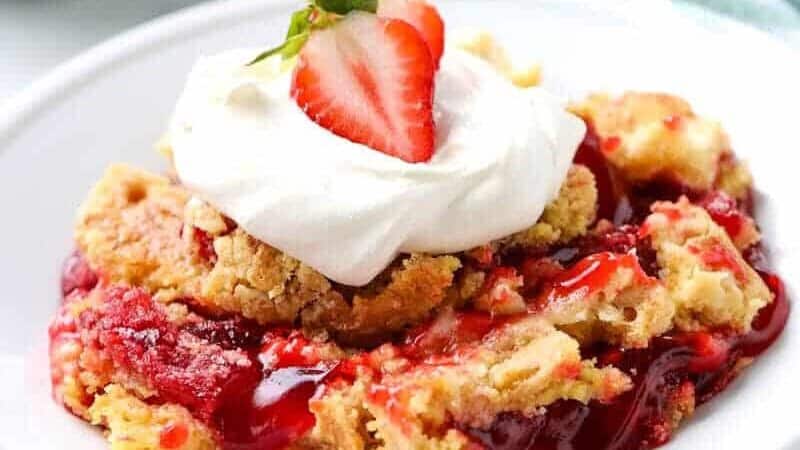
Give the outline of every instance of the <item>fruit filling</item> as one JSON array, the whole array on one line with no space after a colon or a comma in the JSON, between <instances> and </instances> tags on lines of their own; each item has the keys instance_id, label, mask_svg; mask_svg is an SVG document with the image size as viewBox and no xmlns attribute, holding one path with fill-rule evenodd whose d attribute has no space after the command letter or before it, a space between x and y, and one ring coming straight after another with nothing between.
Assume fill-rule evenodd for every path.
<instances>
[{"instance_id":1,"label":"fruit filling","mask_svg":"<svg viewBox=\"0 0 800 450\"><path fill-rule=\"evenodd\" d=\"M194 320L179 328L171 324L162 308L139 289L103 288L103 313L86 312L77 320L81 328L95 330L98 345L121 369L141 377L156 389L158 402L174 402L185 406L215 429L225 449L259 449L284 448L311 430L316 422L308 403L324 392L324 385L334 380L349 383L358 369L371 370L369 358L360 353L352 358L324 359L317 344L296 331L277 329L270 331L240 319ZM723 390L741 368L739 361L759 355L778 337L788 317L788 304L782 283L774 274L761 273L776 299L755 318L752 331L744 335L732 335L723 330L711 332L675 333L654 338L646 349L625 349L601 344L583 349L584 355L596 357L600 364L620 368L632 378L634 388L608 403L565 400L550 405L545 414L528 418L514 413L503 413L487 428L463 428L474 441L490 449L556 449L568 445L575 449L642 449L656 446L668 441L674 416L687 413ZM470 344L481 341L488 333L508 322L480 312L462 312L445 315L410 332L394 351L416 364L454 364L452 357ZM580 260L551 280L547 298L563 297L580 290L593 290L607 282L610 273L621 265L639 267L634 255L600 252ZM161 431L161 448L180 448L187 431L177 424ZM50 329L53 345L75 334L76 325L57 320ZM374 402L391 403L392 390L375 383L370 395ZM74 276L83 259L76 253L65 266L64 279ZM95 279L86 269L81 269L79 279Z\"/></svg>"},{"instance_id":2,"label":"fruit filling","mask_svg":"<svg viewBox=\"0 0 800 450\"><path fill-rule=\"evenodd\" d=\"M545 414L529 417L511 413L500 415L487 429L464 428L476 443L490 449L505 450L555 450L567 448L577 450L637 450L653 448L668 442L677 420L722 391L742 369L739 365L744 359L756 357L776 340L788 319L789 307L782 282L772 274L764 273L764 277L775 295L775 301L758 314L751 333L740 336L727 336L723 331L716 333L677 333L655 338L647 349L592 348L585 351L595 355L601 363L615 366L629 374L634 381L633 389L606 404L595 402L584 404L574 401L560 401L550 406Z\"/></svg>"},{"instance_id":3,"label":"fruit filling","mask_svg":"<svg viewBox=\"0 0 800 450\"><path fill-rule=\"evenodd\" d=\"M444 23L436 8L423 0L316 0L295 13L285 42L236 68L220 119L231 120L258 102L287 100L295 112L279 119L313 126L303 130L351 157L300 161L303 173L287 175L266 164L269 184L254 183L249 191L273 194L258 199L223 189L248 184L228 173L213 183L237 208L223 208L190 189L180 170L186 151L172 154L180 182L122 166L113 167L92 191L78 218L75 252L64 263L61 281L62 301L49 328L52 396L76 416L105 429L113 450L447 449L528 450L646 450L668 442L681 422L719 393L782 334L790 309L782 281L769 270L753 211L752 179L745 165L736 159L718 123L697 116L684 100L665 94L630 92L616 98L596 94L543 122L556 124L546 133L520 125L526 135L492 137L514 156L473 173L447 172L452 154L475 143L441 144L455 126L463 133L491 118L482 111L433 112L437 93L458 97L443 80L512 97L534 95L538 72L516 70L492 40L482 36L445 50ZM176 143L192 142L202 154L204 141L232 142L225 134L191 135L203 129L179 123ZM544 97L525 97L521 114L506 112L507 121L550 115ZM506 210L525 220L489 238L474 239L471 227L496 226ZM543 176L558 192L550 198L525 202L530 180ZM311 262L251 230L283 231L284 244L302 246ZM282 188L316 176L322 180L298 196ZM258 84L288 69L285 84ZM539 173L538 156L561 169ZM545 144L558 134L569 154ZM349 234L320 242L317 237L332 230ZM217 94L200 96L218 113ZM476 197L493 210L469 210ZM243 131L259 120L249 118L232 128ZM275 161L294 164L292 149ZM338 211L364 199L363 210ZM449 51L463 52L458 66L449 59ZM445 111L455 99L446 97L436 105ZM525 189L491 190L516 183ZM486 173L500 166L515 170Z\"/></svg>"}]
</instances>

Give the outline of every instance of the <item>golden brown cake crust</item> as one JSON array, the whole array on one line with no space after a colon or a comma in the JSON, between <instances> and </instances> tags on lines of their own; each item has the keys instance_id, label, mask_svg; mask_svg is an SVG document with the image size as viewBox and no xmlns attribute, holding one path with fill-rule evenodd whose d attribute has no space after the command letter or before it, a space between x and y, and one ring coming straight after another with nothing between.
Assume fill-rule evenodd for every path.
<instances>
[{"instance_id":1,"label":"golden brown cake crust","mask_svg":"<svg viewBox=\"0 0 800 450\"><path fill-rule=\"evenodd\" d=\"M676 324L680 329L691 330L726 326L745 332L750 330L752 320L761 308L773 301L773 296L761 278L744 259L723 228L715 223L704 209L693 205L684 197L677 202L657 202L652 207L653 213L645 220L642 232L651 239L661 268L659 276L663 281L676 307Z\"/></svg>"},{"instance_id":2,"label":"golden brown cake crust","mask_svg":"<svg viewBox=\"0 0 800 450\"><path fill-rule=\"evenodd\" d=\"M164 302L187 298L211 312L237 313L262 323L293 323L300 318L310 329L330 331L344 338L351 332L354 339L375 334L391 333L427 317L430 311L443 301L459 264L457 258L414 255L402 259L382 286L339 290L320 274L296 260L253 238L226 221L219 213L189 196L185 190L164 178L139 170L120 165L111 167L93 189L79 214L75 240L92 267L110 282L143 287ZM375 324L384 324L379 330Z\"/></svg>"},{"instance_id":3,"label":"golden brown cake crust","mask_svg":"<svg viewBox=\"0 0 800 450\"><path fill-rule=\"evenodd\" d=\"M148 404L140 400L120 386L111 384L105 387L103 393L95 398L89 411L91 424L105 426L108 430L107 436L111 450L160 450L167 448L182 450L214 450L218 448L213 432L200 422L193 418L187 410L174 404L160 405L160 406Z\"/></svg>"},{"instance_id":4,"label":"golden brown cake crust","mask_svg":"<svg viewBox=\"0 0 800 450\"><path fill-rule=\"evenodd\" d=\"M478 426L488 425L501 411L521 411L528 415L536 415L542 407L560 399L572 399L586 402L592 399L607 400L630 388L628 376L613 368L597 368L594 361L581 359L578 342L540 318L531 317L512 322L498 329L477 344L462 349L457 364L446 363L411 365L408 360L389 351L381 364L383 373L380 380L364 378L347 387L329 392L311 405L318 422L310 436L339 447L357 450L372 448L400 450L409 449L470 449L471 442L454 430L436 433L451 421ZM450 322L458 320L452 312L444 312L433 326L448 329ZM385 392L391 392L392 401L386 402L380 395Z\"/></svg>"},{"instance_id":5,"label":"golden brown cake crust","mask_svg":"<svg viewBox=\"0 0 800 450\"><path fill-rule=\"evenodd\" d=\"M432 312L445 304L470 293L453 281L462 264L458 256L407 255L402 257L374 281L361 289L336 285L309 267L250 236L209 206L165 178L123 165L110 167L92 191L80 210L76 230L76 241L92 267L110 282L143 287L161 301L188 300L214 313L237 313L261 323L299 323L309 331L329 333L343 342L364 343L388 336L429 317ZM542 246L565 241L585 233L594 218L597 194L591 173L584 167L576 166L571 169L558 197L549 205L539 223L507 240L501 241L498 246Z\"/></svg>"},{"instance_id":6,"label":"golden brown cake crust","mask_svg":"<svg viewBox=\"0 0 800 450\"><path fill-rule=\"evenodd\" d=\"M723 155L730 152L730 145L727 135L719 123L697 116L686 101L678 97L661 93L627 92L618 97L601 94L590 95L587 100L573 106L573 110L591 124L601 141L601 147L606 158L629 181L635 183L649 182L662 178L676 181L695 190L707 190L712 188L719 172L719 162Z\"/></svg>"},{"instance_id":7,"label":"golden brown cake crust","mask_svg":"<svg viewBox=\"0 0 800 450\"><path fill-rule=\"evenodd\" d=\"M402 255L366 287L348 287L332 282L308 266L247 234L243 229L169 179L125 166L112 166L94 188L79 213L75 236L80 251L101 279L96 288L70 294L57 315L66 325L88 314L103 315L106 291L121 286L146 291L174 329L200 321L242 316L261 324L260 333L289 328L311 344L319 361L354 365L346 377L321 386L308 405L316 421L288 448L376 450L437 449L476 449L465 428L486 429L503 412L530 418L544 413L556 402L603 404L637 388L636 371L619 369L594 350L598 343L623 353L645 351L660 337L720 330L735 334L748 333L758 312L774 301L774 295L742 254L761 239L754 221L744 212L736 235L717 223L712 209L697 198L657 202L629 228L598 219L598 182L589 167L573 165L559 193L532 227L464 253L448 255ZM697 192L724 191L741 204L749 201L753 181L746 167L730 155L726 136L717 123L696 116L684 100L664 94L630 93L617 98L598 94L575 108L593 125L606 149L604 157L627 186L656 182L665 176ZM161 401L156 384L114 360L98 341L94 328L53 334L50 351L56 399L81 418L106 428L113 450L160 449L164 434L179 441L179 450L211 450L219 446L214 424L193 416L187 406ZM687 381L671 388L659 424L665 437L696 408L695 385ZM484 334L461 341L462 325L473 319L489 327ZM483 58L504 64L489 42L474 41ZM582 285L599 259L609 271L602 280ZM607 232L623 235L599 250L591 243L608 238ZM197 335L194 346L219 346ZM733 360L737 373L750 359ZM268 339L247 348L257 354ZM229 354L241 358L246 352L236 347ZM562 250L579 256L555 255Z\"/></svg>"},{"instance_id":8,"label":"golden brown cake crust","mask_svg":"<svg viewBox=\"0 0 800 450\"><path fill-rule=\"evenodd\" d=\"M422 357L409 349L387 344L368 353L354 352L320 340L313 343L314 353L320 360L340 360L350 355L368 361L360 366L351 382L331 385L311 400L310 407L317 424L292 448L396 449L469 449L471 444L459 431L447 428L451 420L474 426L486 426L501 411L519 411L527 415L539 414L542 407L561 399L607 401L632 387L629 377L614 367L599 367L594 359L581 357L579 342L553 326L545 317L528 316L508 320L481 338L459 346L457 350L443 350L432 359ZM70 409L92 423L106 427L112 450L159 450L164 434L180 427L178 450L208 450L218 448L217 435L182 406L172 403L162 403L153 388L131 376L106 349L98 346L98 330L91 327L110 307L110 292L118 288L101 285L91 291L72 298L63 318L71 318L81 324L74 344L82 349L52 362L63 370L74 368L79 377L73 388L63 390L62 402ZM421 334L423 340L434 340L454 335L465 317L447 308ZM203 319L175 303L155 306L177 327ZM215 345L200 339L194 345ZM234 362L241 351L229 352ZM383 399L382 392L390 395L392 400Z\"/></svg>"},{"instance_id":9,"label":"golden brown cake crust","mask_svg":"<svg viewBox=\"0 0 800 450\"><path fill-rule=\"evenodd\" d=\"M598 194L594 178L590 170L580 165L572 165L556 199L549 203L536 224L529 228L500 241L500 246L518 246L532 248L544 248L554 244L567 242L586 233L590 226L594 223L596 216Z\"/></svg>"}]
</instances>

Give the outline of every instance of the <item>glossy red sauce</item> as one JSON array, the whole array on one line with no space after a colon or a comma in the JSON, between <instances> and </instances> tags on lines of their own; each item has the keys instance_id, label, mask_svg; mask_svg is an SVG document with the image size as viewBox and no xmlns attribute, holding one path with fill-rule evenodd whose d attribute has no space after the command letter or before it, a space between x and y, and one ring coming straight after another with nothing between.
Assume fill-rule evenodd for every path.
<instances>
[{"instance_id":1,"label":"glossy red sauce","mask_svg":"<svg viewBox=\"0 0 800 450\"><path fill-rule=\"evenodd\" d=\"M321 362L314 345L299 334L281 330L266 333L261 327L241 319L196 320L179 327L170 322L164 309L141 289L122 287L104 289L104 307L100 310L89 310L81 314L76 322L70 314L58 314L50 328L51 345L58 345L67 339L79 340L79 329L93 330L97 345L120 367L140 377L158 393L157 402L173 402L187 407L195 417L209 424L216 432L223 448L242 450L282 449L314 426L314 416L309 410L309 402L339 364ZM180 448L189 436L186 424L170 424L161 431L159 436L161 448ZM53 384L58 385L63 377L63 370L53 367Z\"/></svg>"},{"instance_id":2,"label":"glossy red sauce","mask_svg":"<svg viewBox=\"0 0 800 450\"><path fill-rule=\"evenodd\" d=\"M315 425L315 419L309 408L309 401L315 396L335 367L336 363L318 363L312 366L294 366L265 370L263 377L253 390L245 392L241 396L229 398L215 416L215 423L220 431L223 448L241 450L262 450L283 448L302 436Z\"/></svg>"},{"instance_id":3,"label":"glossy red sauce","mask_svg":"<svg viewBox=\"0 0 800 450\"><path fill-rule=\"evenodd\" d=\"M688 246L690 251L699 257L705 267L714 271L724 270L728 271L734 275L738 281L745 281L746 277L744 269L736 257L727 246L720 243L714 243L707 247Z\"/></svg>"},{"instance_id":4,"label":"glossy red sauce","mask_svg":"<svg viewBox=\"0 0 800 450\"><path fill-rule=\"evenodd\" d=\"M616 136L610 136L602 140L601 145L601 151L605 154L610 154L614 152L620 148L622 142L620 137Z\"/></svg>"},{"instance_id":5,"label":"glossy red sauce","mask_svg":"<svg viewBox=\"0 0 800 450\"><path fill-rule=\"evenodd\" d=\"M735 367L739 359L754 357L766 350L779 336L788 319L789 305L782 282L774 274L762 273L763 278L775 295L775 301L761 310L753 323L753 331L742 336L728 336L724 333L688 333L654 338L648 349L626 350L615 348L599 348L588 350L596 355L600 365L612 364L629 374L634 382L634 388L607 404L592 402L586 405L573 401L560 401L550 406L544 415L528 418L513 414L501 415L486 431L467 427L464 431L487 449L500 450L640 450L654 448L668 441L672 432L669 420L671 408L686 402L694 396L698 405L706 402L726 387L737 374Z\"/></svg>"},{"instance_id":6,"label":"glossy red sauce","mask_svg":"<svg viewBox=\"0 0 800 450\"><path fill-rule=\"evenodd\" d=\"M714 221L725 229L731 238L735 238L740 232L746 223L747 217L740 209L735 200L723 192L719 191L714 191L700 199L698 204L706 209L709 214Z\"/></svg>"},{"instance_id":7,"label":"glossy red sauce","mask_svg":"<svg viewBox=\"0 0 800 450\"><path fill-rule=\"evenodd\" d=\"M634 276L642 280L648 280L647 276L640 266L637 256L631 253L621 254L606 251L594 253L578 261L568 270L553 279L550 286L536 302L536 307L544 307L551 304L567 300L574 300L578 297L584 298L603 288L610 282L613 275L621 269L629 269L634 272Z\"/></svg>"},{"instance_id":8,"label":"glossy red sauce","mask_svg":"<svg viewBox=\"0 0 800 450\"><path fill-rule=\"evenodd\" d=\"M745 251L746 261L757 269L775 296L775 301L762 309L754 320L752 331L744 335L736 335L724 330L708 333L679 333L653 338L648 348L631 350L603 347L584 349L585 356L596 356L600 365L612 364L630 375L634 383L633 389L606 404L594 401L587 405L574 401L559 401L549 407L544 415L525 417L515 413L501 414L488 429L461 428L474 442L490 450L641 450L654 448L668 441L673 433L671 419L675 410L692 403L703 404L723 390L738 374L737 363L743 358L754 358L763 352L779 337L788 319L789 305L783 284L778 277L768 272L766 260L760 247ZM723 193L713 192L706 194L694 192L674 182L664 181L622 188L613 178L613 170L606 164L599 140L590 127L574 161L588 166L596 177L600 193L598 217L613 221L618 227L605 233L578 240L566 247L558 249L547 257L568 267L576 265L560 277L579 281L605 278L604 269L598 272L594 263L580 262L580 258L602 251L636 254L644 271L651 276L658 272L654 251L650 248L646 231L626 224L640 223L649 213L651 203L660 200L674 201L683 194L707 209L712 218L734 238L740 230L753 206L744 201L741 205ZM705 263L716 268L724 267L736 274L742 271L731 255L712 251L704 254ZM681 126L680 120L669 119L664 121L667 128L676 129ZM535 258L526 263L532 267L538 264Z\"/></svg>"},{"instance_id":9,"label":"glossy red sauce","mask_svg":"<svg viewBox=\"0 0 800 450\"><path fill-rule=\"evenodd\" d=\"M574 162L585 166L591 170L594 176L599 196L598 201L598 218L612 219L616 210L618 201L618 197L614 183L611 170L606 161L601 149L600 139L595 132L591 124L587 124L587 132L574 157Z\"/></svg>"},{"instance_id":10,"label":"glossy red sauce","mask_svg":"<svg viewBox=\"0 0 800 450\"><path fill-rule=\"evenodd\" d=\"M164 449L177 449L184 445L188 439L189 435L189 430L186 424L180 423L170 424L162 429L159 435L159 446Z\"/></svg>"},{"instance_id":11,"label":"glossy red sauce","mask_svg":"<svg viewBox=\"0 0 800 450\"><path fill-rule=\"evenodd\" d=\"M477 311L465 311L440 315L436 320L422 325L410 331L402 344L398 346L398 350L401 355L412 360L420 361L433 357L448 357L465 344L479 341L492 330L503 323L503 319L493 318L490 314Z\"/></svg>"},{"instance_id":12,"label":"glossy red sauce","mask_svg":"<svg viewBox=\"0 0 800 450\"><path fill-rule=\"evenodd\" d=\"M173 402L185 406L199 419L207 422L217 433L223 448L247 450L281 449L306 433L314 424L314 417L309 410L309 402L339 363L321 363L312 344L297 332L279 331L266 333L262 327L239 318L211 320L194 320L178 328L168 320L165 310L142 290L129 288L112 288L104 290L103 311L89 310L75 319L69 310L69 302L96 287L99 279L79 253L75 253L65 262L62 278L64 301L49 329L51 348L56 349L70 341L81 344L80 329L94 330L98 345L119 366L141 377L158 392L157 402ZM189 431L186 424L169 424L159 433L159 444L163 449L179 448L187 441ZM61 385L66 370L78 369L54 359L51 370L52 384Z\"/></svg>"},{"instance_id":13,"label":"glossy red sauce","mask_svg":"<svg viewBox=\"0 0 800 450\"><path fill-rule=\"evenodd\" d=\"M159 393L156 401L180 403L215 430L224 450L260 450L284 448L310 430L316 422L308 404L332 383L351 382L358 370L372 370L369 352L340 361L324 361L317 346L297 332L265 329L242 319L195 320L178 327L168 320L165 310L141 290L128 288L107 288L104 312L88 311L76 323L69 314L59 313L50 330L52 342L79 338L78 327L96 331L98 344L118 366L140 376ZM667 420L673 407L696 398L699 403L709 400L734 378L737 360L758 355L776 339L785 324L789 309L780 279L765 272L762 253L757 248L748 250L747 261L763 272L764 279L776 295L776 301L763 309L753 323L753 331L743 336L732 336L725 332L677 334L655 338L647 349L631 350L603 347L584 349L584 356L597 356L600 365L612 364L631 375L635 388L607 404L560 401L548 407L546 414L530 418L512 414L502 414L488 430L462 429L477 442L489 449L520 450L552 449L557 450L637 450L655 447L668 440L672 431ZM542 297L551 302L584 290L587 294L603 287L619 267L633 268L640 277L654 276L659 268L646 235L636 226L648 213L653 200L675 200L681 195L698 196L678 184L666 182L621 189L602 153L616 148L613 139L601 142L590 128L574 160L589 167L595 175L600 195L598 217L612 220L617 226L581 239L546 254L509 259L508 255L495 255L488 248L474 255L475 263L500 275L524 279L522 291L534 297L545 287ZM499 319L483 312L469 311L443 315L408 332L404 340L390 348L411 363L410 370L428 365L453 363L462 352L511 319ZM746 218L735 201L718 194L710 194L700 201L716 221L734 235ZM98 284L97 277L78 253L65 264L62 288L64 294L91 290ZM380 382L379 372L368 394L370 401L382 404L401 420L404 391ZM166 426L160 436L162 448L179 448L188 437L185 425ZM214 262L213 239L199 231L193 235L203 257ZM728 257L707 253L706 263L714 267L731 267ZM563 367L565 377L577 373L577 367ZM54 383L61 374L53 368Z\"/></svg>"},{"instance_id":14,"label":"glossy red sauce","mask_svg":"<svg viewBox=\"0 0 800 450\"><path fill-rule=\"evenodd\" d=\"M588 235L577 239L566 246L558 248L547 256L565 267L570 267L582 259L598 253L607 252L618 254L634 254L638 260L639 265L647 275L653 277L657 275L658 270L655 253L647 236L643 236L638 227L633 225L623 225Z\"/></svg>"},{"instance_id":15,"label":"glossy red sauce","mask_svg":"<svg viewBox=\"0 0 800 450\"><path fill-rule=\"evenodd\" d=\"M258 335L263 344L255 357L261 368L261 379L249 389L244 391L240 395L227 398L214 418L215 424L220 431L224 449L258 450L283 448L303 435L315 425L315 419L309 408L309 401L319 392L338 366L338 362L321 362L316 346L299 333L281 330L276 332L262 333Z\"/></svg>"}]
</instances>

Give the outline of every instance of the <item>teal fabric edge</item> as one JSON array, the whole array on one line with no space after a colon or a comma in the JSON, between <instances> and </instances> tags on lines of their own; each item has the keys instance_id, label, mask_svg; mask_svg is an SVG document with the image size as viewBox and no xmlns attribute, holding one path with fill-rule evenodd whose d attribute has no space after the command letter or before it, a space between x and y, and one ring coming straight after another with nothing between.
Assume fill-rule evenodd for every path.
<instances>
[{"instance_id":1,"label":"teal fabric edge","mask_svg":"<svg viewBox=\"0 0 800 450\"><path fill-rule=\"evenodd\" d=\"M718 15L727 17L738 21L743 22L781 38L797 48L800 48L800 0L673 0L677 8L689 17L703 24L713 23Z\"/></svg>"}]
</instances>

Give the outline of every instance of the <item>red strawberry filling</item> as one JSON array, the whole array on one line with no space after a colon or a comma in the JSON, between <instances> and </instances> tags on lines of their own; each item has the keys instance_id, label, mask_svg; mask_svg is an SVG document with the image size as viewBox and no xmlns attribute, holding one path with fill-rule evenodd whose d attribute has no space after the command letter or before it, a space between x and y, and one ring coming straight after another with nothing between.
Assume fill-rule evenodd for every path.
<instances>
[{"instance_id":1,"label":"red strawberry filling","mask_svg":"<svg viewBox=\"0 0 800 450\"><path fill-rule=\"evenodd\" d=\"M62 269L61 285L62 293L64 297L76 290L85 292L91 290L98 282L98 278L95 272L91 269L83 256L79 252L75 252L67 258Z\"/></svg>"},{"instance_id":2,"label":"red strawberry filling","mask_svg":"<svg viewBox=\"0 0 800 450\"><path fill-rule=\"evenodd\" d=\"M485 313L474 311L440 315L436 320L422 325L410 331L399 348L400 354L410 359L421 361L455 353L459 348L465 344L478 341L503 322Z\"/></svg>"},{"instance_id":3,"label":"red strawberry filling","mask_svg":"<svg viewBox=\"0 0 800 450\"><path fill-rule=\"evenodd\" d=\"M705 266L712 270L726 270L733 274L737 280L745 280L746 276L743 268L736 258L725 246L720 243L715 243L707 248L699 248L695 246L690 246L689 249L694 254L698 255Z\"/></svg>"},{"instance_id":4,"label":"red strawberry filling","mask_svg":"<svg viewBox=\"0 0 800 450\"><path fill-rule=\"evenodd\" d=\"M745 225L747 217L739 208L735 200L723 192L719 191L715 191L708 194L699 201L700 206L704 207L715 222L724 228L732 239L736 238Z\"/></svg>"},{"instance_id":5,"label":"red strawberry filling","mask_svg":"<svg viewBox=\"0 0 800 450\"><path fill-rule=\"evenodd\" d=\"M650 279L642 269L635 254L619 254L605 251L593 254L577 262L572 268L554 279L550 286L537 301L537 305L542 306L561 301L574 300L577 294L580 298L584 298L601 289L608 284L612 276L620 269L628 269L633 271L636 277L649 283Z\"/></svg>"},{"instance_id":6,"label":"red strawberry filling","mask_svg":"<svg viewBox=\"0 0 800 450\"><path fill-rule=\"evenodd\" d=\"M189 437L189 428L184 424L170 424L161 431L159 438L159 446L164 449L177 449L185 444Z\"/></svg>"},{"instance_id":7,"label":"red strawberry filling","mask_svg":"<svg viewBox=\"0 0 800 450\"><path fill-rule=\"evenodd\" d=\"M65 262L61 286L65 301L50 328L51 348L73 343L101 349L117 369L152 388L158 395L149 402L181 404L214 431L222 447L231 450L284 449L314 428L315 417L308 405L329 387L351 382L363 370L374 375L368 400L383 405L402 422L405 392L384 384L369 350L339 360L327 357L321 345L304 337L298 330L267 329L240 318L203 319L196 315L180 326L170 321L166 308L139 288L105 286L78 252ZM435 149L435 125L433 115L434 76L444 49L444 25L435 8L420 0L383 0L375 15L355 11L304 37L290 93L310 119L337 135L411 163L429 161ZM601 345L583 349L583 357L596 357L600 365L614 365L632 377L633 389L606 402L557 401L543 414L530 418L513 413L501 414L487 430L457 426L476 443L490 449L597 449L636 450L656 447L671 438L673 418L714 397L737 375L740 359L758 356L779 336L787 320L789 307L781 280L765 271L759 249L750 249L747 261L759 270L777 299L760 311L749 334L737 335L728 330L668 334L653 339L645 349L626 349ZM670 180L630 187L616 178L604 155L617 151L622 141L614 137L601 140L590 128L574 160L592 169L600 196L598 216L615 224L561 247L518 254L497 254L488 246L470 253L475 265L489 274L482 290L494 308L514 302L528 302L517 314L535 314L548 304L589 295L605 287L620 268L631 269L640 280L650 280L659 269L641 223L654 200L673 200L683 194L698 202L734 237L748 218L734 200L721 193L698 193ZM481 311L444 312L381 348L408 360L407 371L443 364L457 364L458 357L517 316L499 318ZM741 267L722 245L695 250L707 266L741 275ZM165 425L158 436L161 448L181 448L190 436L186 423ZM71 318L69 301L94 289L102 294L101 305ZM210 235L195 228L192 237L202 257L213 264L217 258ZM56 387L68 376L77 376L78 367L53 360L52 381ZM558 369L564 377L578 377L580 366L566 365ZM682 126L681 117L668 117L663 125L674 131ZM316 14L308 14L307 21L319 20Z\"/></svg>"},{"instance_id":8,"label":"red strawberry filling","mask_svg":"<svg viewBox=\"0 0 800 450\"><path fill-rule=\"evenodd\" d=\"M605 157L602 153L600 139L591 125L587 123L587 131L585 136L575 155L574 162L588 167L593 173L599 195L598 202L598 217L608 219L613 219L615 215L619 200L616 191L610 167L606 163Z\"/></svg>"},{"instance_id":9,"label":"red strawberry filling","mask_svg":"<svg viewBox=\"0 0 800 450\"><path fill-rule=\"evenodd\" d=\"M724 389L738 375L740 359L756 357L767 349L780 335L788 319L789 305L782 282L777 276L769 273L760 246L745 251L746 262L757 269L775 296L775 301L761 310L752 325L752 331L742 336L723 330L701 333L678 333L654 338L647 349L626 349L602 347L584 349L584 356L596 355L601 365L613 365L628 373L634 381L634 388L607 404L594 401L587 405L573 401L559 401L548 407L545 414L528 418L516 413L501 414L487 429L461 428L477 444L492 450L641 450L654 448L667 442L673 433L675 415L708 401ZM684 194L705 208L714 220L735 238L747 217L741 206L722 192L700 193L691 191L673 181L662 181L640 186L626 186L614 178L614 172L604 160L603 147L590 127L574 161L590 168L595 176L600 197L598 215L617 224L638 223L649 214L650 206L656 200L674 200ZM581 281L603 278L608 269L591 263L593 258L575 263L581 258L604 251L626 253L635 249L640 265L648 275L655 276L658 270L654 252L649 246L646 234L635 226L627 225L578 240L570 245L552 251L545 261L555 261L574 268L555 277L579 287ZM742 270L731 255L713 248L701 252L705 263L713 268L726 268L737 274ZM527 258L524 267L540 267L542 257Z\"/></svg>"},{"instance_id":10,"label":"red strawberry filling","mask_svg":"<svg viewBox=\"0 0 800 450\"><path fill-rule=\"evenodd\" d=\"M309 408L309 402L321 388L324 382L336 367L336 363L318 363L311 366L291 366L264 371L264 376L255 388L240 395L229 398L216 415L216 423L219 428L224 448L245 450L276 449L284 448L302 436L315 425L315 419Z\"/></svg>"},{"instance_id":11,"label":"red strawberry filling","mask_svg":"<svg viewBox=\"0 0 800 450\"><path fill-rule=\"evenodd\" d=\"M180 327L169 320L165 309L141 289L104 286L79 253L75 253L64 266L62 286L66 301L50 328L52 349L72 343L100 348L117 368L152 387L159 395L151 401L180 403L214 430L223 449L251 450L286 448L313 428L316 420L308 405L327 388L352 382L360 371L374 376L369 400L389 406L404 403L393 396L407 395L381 382L380 367L374 366L372 351L342 359L326 360L320 346L297 331L268 329L239 318L203 319L195 314ZM673 431L673 416L711 399L737 375L739 359L757 356L777 338L786 323L789 307L780 279L767 273L763 253L756 246L745 252L747 262L760 271L777 299L758 314L750 333L738 336L727 330L671 334L652 339L648 348L631 350L601 346L583 349L583 357L596 356L600 365L613 365L630 374L635 388L608 403L560 401L548 407L545 414L530 418L511 413L500 415L488 429L463 428L464 433L489 449L648 449L667 441ZM463 260L490 274L484 286L500 301L511 292L530 305L519 314L536 314L540 307L582 291L583 296L602 288L621 266L644 278L655 276L659 269L645 233L635 225L611 226L563 246L530 253L504 253L485 248ZM422 370L430 366L455 363L494 331L518 316L494 317L488 313L467 310L442 315L409 331L399 344L386 344L377 351L389 351L408 360L408 370ZM590 133L576 159L589 164L598 177L602 211L635 224L643 213L640 205L675 195L676 190L655 186L640 186L606 196L617 184L593 145ZM720 194L709 194L701 201L714 219L732 233L743 216L735 202ZM73 321L69 303L94 289L103 292L102 306L85 311ZM162 448L179 448L188 438L186 424L170 424L160 431ZM730 255L712 248L697 251L710 268L740 269ZM53 385L58 386L66 376L77 376L77 366L53 360ZM576 367L563 367L565 376L575 373Z\"/></svg>"},{"instance_id":12,"label":"red strawberry filling","mask_svg":"<svg viewBox=\"0 0 800 450\"><path fill-rule=\"evenodd\" d=\"M647 349L626 350L614 348L586 349L597 355L600 365L612 364L629 374L634 381L634 388L607 404L592 402L587 405L573 401L560 401L548 407L545 414L529 418L513 413L500 415L488 429L467 428L463 430L477 443L494 450L641 450L654 448L668 441L675 425L671 422L676 411L692 409L695 402L699 404L705 403L727 386L737 374L736 364L741 358L755 357L771 345L780 334L788 318L789 306L782 283L776 276L763 272L763 277L776 296L775 301L761 311L753 324L753 331L742 336L726 336L724 332L679 334L654 338Z\"/></svg>"},{"instance_id":13,"label":"red strawberry filling","mask_svg":"<svg viewBox=\"0 0 800 450\"><path fill-rule=\"evenodd\" d=\"M226 397L242 392L258 379L258 367L245 352L238 350L225 350L221 347L203 340L185 330L180 329L168 321L166 313L141 289L111 288L104 292L103 312L87 311L80 316L79 321L82 328L96 330L98 346L120 367L143 378L158 391L163 400L183 405L204 421L211 417Z\"/></svg>"},{"instance_id":14,"label":"red strawberry filling","mask_svg":"<svg viewBox=\"0 0 800 450\"><path fill-rule=\"evenodd\" d=\"M180 328L168 321L165 311L146 294L137 288L100 288L105 289L102 309L85 311L77 321L55 321L50 331L53 341L77 337L78 328L91 330L97 344L119 367L157 389L159 400L183 405L216 430L223 448L251 450L286 447L309 431L316 423L308 403L331 383L350 383L358 370L367 370L378 378L370 394L371 401L389 405L402 404L392 397L404 394L380 383L380 375L367 352L342 360L326 361L318 345L297 332L281 329L269 331L241 319L191 320ZM509 414L500 415L489 429L463 429L472 439L490 449L647 449L667 442L673 430L670 421L677 408L690 408L696 398L699 404L709 400L735 377L739 358L759 355L777 338L786 322L789 308L782 284L776 276L763 272L764 279L776 295L776 301L761 311L753 324L753 332L739 336L723 330L704 333L680 333L654 338L647 349L628 350L601 346L584 349L584 356L596 355L600 365L612 364L630 375L636 387L607 404L596 402L585 405L571 401L560 401L548 407L546 414L530 418ZM509 320L474 311L446 314L409 332L403 343L395 347L397 354L407 358L412 367L454 363L454 358ZM568 264L568 268L552 272L549 291L598 289L618 267L640 267L636 255L601 252ZM187 439L185 425L173 424L161 431L162 448L178 448ZM601 240L585 240L586 248L574 248L576 254L597 248ZM750 252L753 265L762 270L760 252ZM634 238L616 238L605 241L610 246L621 240L632 247Z\"/></svg>"}]
</instances>

